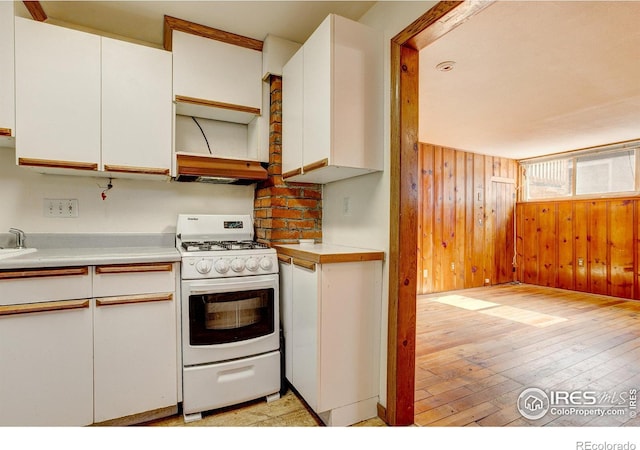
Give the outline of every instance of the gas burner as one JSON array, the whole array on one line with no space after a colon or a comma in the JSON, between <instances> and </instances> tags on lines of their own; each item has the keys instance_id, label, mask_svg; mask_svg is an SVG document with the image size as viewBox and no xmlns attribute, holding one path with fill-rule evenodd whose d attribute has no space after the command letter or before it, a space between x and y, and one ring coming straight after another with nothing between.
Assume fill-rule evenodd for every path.
<instances>
[{"instance_id":1,"label":"gas burner","mask_svg":"<svg viewBox=\"0 0 640 450\"><path fill-rule=\"evenodd\" d=\"M225 247L230 250L236 250L257 249L265 249L269 247L264 244L253 241L224 241L219 244L226 246Z\"/></svg>"},{"instance_id":2,"label":"gas burner","mask_svg":"<svg viewBox=\"0 0 640 450\"><path fill-rule=\"evenodd\" d=\"M218 242L212 241L188 241L186 242L182 242L182 246L185 250L189 252L206 251L223 251L228 249L227 247Z\"/></svg>"}]
</instances>

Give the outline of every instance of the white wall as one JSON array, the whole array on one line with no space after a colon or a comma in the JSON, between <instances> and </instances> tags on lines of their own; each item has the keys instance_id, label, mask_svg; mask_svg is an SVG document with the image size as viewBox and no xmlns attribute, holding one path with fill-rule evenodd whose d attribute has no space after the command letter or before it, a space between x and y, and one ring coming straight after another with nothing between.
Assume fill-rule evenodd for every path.
<instances>
[{"instance_id":1,"label":"white wall","mask_svg":"<svg viewBox=\"0 0 640 450\"><path fill-rule=\"evenodd\" d=\"M325 185L323 196L323 242L384 250L388 256L389 247L390 175L389 169L390 157L390 40L407 26L437 3L436 1L389 1L378 3L361 18L361 23L383 31L384 35L384 73L385 117L384 130L385 168L384 172L367 175ZM380 403L386 406L387 327L388 295L388 267L385 262L383 278L383 298L381 328ZM345 196L349 198L351 209L350 215L343 215L343 204Z\"/></svg>"},{"instance_id":2,"label":"white wall","mask_svg":"<svg viewBox=\"0 0 640 450\"><path fill-rule=\"evenodd\" d=\"M44 175L25 168L16 166L14 149L0 147L0 233L7 231L9 227L16 227L28 232L97 233L132 232L137 233L174 233L178 213L241 214L253 214L254 185L241 186L113 179L113 189L107 192L107 199L103 201L100 195L108 183L108 179L79 176ZM79 217L70 219L45 218L43 214L43 202L45 198L79 199Z\"/></svg>"}]
</instances>

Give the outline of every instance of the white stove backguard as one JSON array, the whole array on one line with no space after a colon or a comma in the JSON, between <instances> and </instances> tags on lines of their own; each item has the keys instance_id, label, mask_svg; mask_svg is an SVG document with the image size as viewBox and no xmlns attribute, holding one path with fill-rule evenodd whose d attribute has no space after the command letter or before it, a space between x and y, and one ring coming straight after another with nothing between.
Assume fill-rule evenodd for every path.
<instances>
[{"instance_id":1,"label":"white stove backguard","mask_svg":"<svg viewBox=\"0 0 640 450\"><path fill-rule=\"evenodd\" d=\"M227 241L234 241L253 240L254 233L252 220L250 215L207 215L197 214L193 215L185 214L179 214L176 229L177 240L181 241L204 241L208 240Z\"/></svg>"}]
</instances>

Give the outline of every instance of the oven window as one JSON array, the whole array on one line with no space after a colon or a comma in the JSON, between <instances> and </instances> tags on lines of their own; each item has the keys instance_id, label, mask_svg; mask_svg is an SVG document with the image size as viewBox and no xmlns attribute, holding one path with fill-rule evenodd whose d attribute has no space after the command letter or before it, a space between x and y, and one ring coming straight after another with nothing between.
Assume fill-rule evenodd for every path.
<instances>
[{"instance_id":1,"label":"oven window","mask_svg":"<svg viewBox=\"0 0 640 450\"><path fill-rule=\"evenodd\" d=\"M189 303L190 345L212 345L242 341L271 334L275 331L274 316L274 288L227 293L216 293L200 295L190 295Z\"/></svg>"}]
</instances>

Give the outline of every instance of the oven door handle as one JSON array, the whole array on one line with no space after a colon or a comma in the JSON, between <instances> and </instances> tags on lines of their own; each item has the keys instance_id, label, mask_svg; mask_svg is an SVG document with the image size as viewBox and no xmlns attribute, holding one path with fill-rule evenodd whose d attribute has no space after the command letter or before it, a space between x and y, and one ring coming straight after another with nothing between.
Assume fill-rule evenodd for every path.
<instances>
[{"instance_id":1,"label":"oven door handle","mask_svg":"<svg viewBox=\"0 0 640 450\"><path fill-rule=\"evenodd\" d=\"M258 289L268 287L263 280L245 280L238 282L227 282L230 280L227 278L225 283L219 283L207 285L194 285L188 288L188 295L200 295L224 292L230 292L254 288Z\"/></svg>"}]
</instances>

